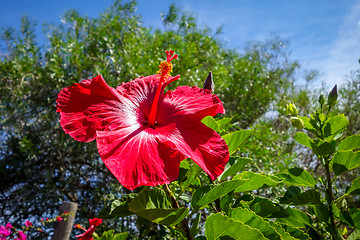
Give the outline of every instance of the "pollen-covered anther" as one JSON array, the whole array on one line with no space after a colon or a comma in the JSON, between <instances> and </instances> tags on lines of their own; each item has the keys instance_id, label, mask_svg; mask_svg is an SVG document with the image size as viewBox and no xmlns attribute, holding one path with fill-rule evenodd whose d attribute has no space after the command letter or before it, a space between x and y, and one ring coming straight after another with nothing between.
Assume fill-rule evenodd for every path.
<instances>
[{"instance_id":1,"label":"pollen-covered anther","mask_svg":"<svg viewBox=\"0 0 360 240\"><path fill-rule=\"evenodd\" d=\"M170 72L171 72L173 67L172 66L171 62L167 62L163 61L159 66L159 70L158 73L162 76L163 76L169 75L170 77Z\"/></svg>"}]
</instances>

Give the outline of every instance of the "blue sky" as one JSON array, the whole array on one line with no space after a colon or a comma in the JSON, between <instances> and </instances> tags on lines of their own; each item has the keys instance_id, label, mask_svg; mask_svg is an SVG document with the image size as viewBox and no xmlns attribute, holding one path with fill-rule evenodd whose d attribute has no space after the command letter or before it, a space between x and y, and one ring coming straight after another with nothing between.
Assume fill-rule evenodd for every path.
<instances>
[{"instance_id":1,"label":"blue sky","mask_svg":"<svg viewBox=\"0 0 360 240\"><path fill-rule=\"evenodd\" d=\"M290 41L290 48L292 52L292 59L298 60L304 69L318 69L321 73L321 80L325 81L330 86L343 83L353 70L360 69L358 61L360 57L360 0L337 1L333 0L324 1L302 0L279 0L275 1L261 0L185 0L176 2L181 9L193 13L200 25L207 26L214 29L223 25L223 33L221 37L227 47L236 49L241 52L248 41L257 40L265 40L275 34ZM52 23L60 23L60 16L64 11L72 8L79 10L81 14L94 17L112 4L113 0L64 0L60 1L48 0L0 0L0 8L3 12L0 16L0 27L7 26L19 27L21 15L27 14L31 19L36 19L39 25L45 22ZM143 16L144 25L158 28L162 27L160 12L165 12L174 0L138 0L137 13Z\"/></svg>"}]
</instances>

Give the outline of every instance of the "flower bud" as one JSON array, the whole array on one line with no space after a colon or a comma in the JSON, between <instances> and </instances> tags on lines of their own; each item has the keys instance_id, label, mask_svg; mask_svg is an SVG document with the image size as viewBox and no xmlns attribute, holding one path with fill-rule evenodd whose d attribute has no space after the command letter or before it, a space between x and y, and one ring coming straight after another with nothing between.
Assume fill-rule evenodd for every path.
<instances>
[{"instance_id":1,"label":"flower bud","mask_svg":"<svg viewBox=\"0 0 360 240\"><path fill-rule=\"evenodd\" d=\"M295 105L291 103L289 104L287 104L286 109L286 113L292 116L296 116L298 115L298 111Z\"/></svg>"},{"instance_id":2,"label":"flower bud","mask_svg":"<svg viewBox=\"0 0 360 240\"><path fill-rule=\"evenodd\" d=\"M322 93L319 97L319 100L318 100L321 106L322 105L325 103L325 97Z\"/></svg>"},{"instance_id":3,"label":"flower bud","mask_svg":"<svg viewBox=\"0 0 360 240\"><path fill-rule=\"evenodd\" d=\"M208 75L208 76L203 84L203 88L206 89L207 89L213 92L214 90L214 86L215 86L213 81L212 72L210 71Z\"/></svg>"},{"instance_id":4,"label":"flower bud","mask_svg":"<svg viewBox=\"0 0 360 240\"><path fill-rule=\"evenodd\" d=\"M335 85L333 89L331 91L328 96L328 103L329 107L331 107L335 105L337 101L338 95L337 89L337 85Z\"/></svg>"},{"instance_id":5,"label":"flower bud","mask_svg":"<svg viewBox=\"0 0 360 240\"><path fill-rule=\"evenodd\" d=\"M296 127L298 130L302 129L304 125L304 123L300 118L296 117L292 117L290 118L292 126Z\"/></svg>"}]
</instances>

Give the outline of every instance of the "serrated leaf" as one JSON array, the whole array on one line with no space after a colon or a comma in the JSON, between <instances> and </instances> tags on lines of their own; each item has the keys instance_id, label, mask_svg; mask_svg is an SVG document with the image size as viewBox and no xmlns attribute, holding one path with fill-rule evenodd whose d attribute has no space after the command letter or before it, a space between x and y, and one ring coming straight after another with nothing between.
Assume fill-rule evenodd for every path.
<instances>
[{"instance_id":1,"label":"serrated leaf","mask_svg":"<svg viewBox=\"0 0 360 240\"><path fill-rule=\"evenodd\" d=\"M172 209L171 204L168 199L165 192L159 189L153 189L142 191L142 192L130 202L129 207L130 211L131 211L139 216L155 223L160 224L167 226L172 226L177 224L185 218L189 212L189 208L184 208Z\"/></svg>"},{"instance_id":2,"label":"serrated leaf","mask_svg":"<svg viewBox=\"0 0 360 240\"><path fill-rule=\"evenodd\" d=\"M246 182L245 180L231 180L222 183L218 185L211 187L201 188L195 191L192 199L191 204L195 209L199 209L199 208L208 204L219 198L220 198L237 188Z\"/></svg>"},{"instance_id":3,"label":"serrated leaf","mask_svg":"<svg viewBox=\"0 0 360 240\"><path fill-rule=\"evenodd\" d=\"M340 151L335 154L331 162L333 171L334 171L335 175L339 175L346 172L347 171L360 167L360 152L344 151Z\"/></svg>"},{"instance_id":4,"label":"serrated leaf","mask_svg":"<svg viewBox=\"0 0 360 240\"><path fill-rule=\"evenodd\" d=\"M339 145L337 149L338 151L343 150L352 150L360 148L360 135L352 135L342 140Z\"/></svg>"},{"instance_id":5,"label":"serrated leaf","mask_svg":"<svg viewBox=\"0 0 360 240\"><path fill-rule=\"evenodd\" d=\"M229 161L228 162L225 166L225 168L223 172L219 177L220 181L221 181L227 178L227 177L236 175L244 166L250 162L251 162L251 160L250 158L238 157L230 157Z\"/></svg>"},{"instance_id":6,"label":"serrated leaf","mask_svg":"<svg viewBox=\"0 0 360 240\"><path fill-rule=\"evenodd\" d=\"M308 187L314 187L316 183L316 182L312 175L307 171L301 168L299 168L295 167L295 168L288 169L286 172L275 175L285 179L284 180L283 183L285 183L287 185L294 185Z\"/></svg>"},{"instance_id":7,"label":"serrated leaf","mask_svg":"<svg viewBox=\"0 0 360 240\"><path fill-rule=\"evenodd\" d=\"M264 236L265 237L272 240L281 240L281 237L271 225L261 217L254 212L250 210L243 208L236 208L231 211L230 212L229 217L237 221L239 221L244 223L252 228L258 229Z\"/></svg>"},{"instance_id":8,"label":"serrated leaf","mask_svg":"<svg viewBox=\"0 0 360 240\"><path fill-rule=\"evenodd\" d=\"M288 207L286 210L289 215L288 217L282 218L278 218L277 221L279 222L286 223L294 227L301 228L305 228L307 224L308 225L311 226L310 220L308 216L304 212L297 209Z\"/></svg>"},{"instance_id":9,"label":"serrated leaf","mask_svg":"<svg viewBox=\"0 0 360 240\"><path fill-rule=\"evenodd\" d=\"M329 119L326 123L323 130L324 134L325 138L326 137L337 134L345 130L349 123L348 119L346 118L344 114L340 114L342 115L337 115Z\"/></svg>"},{"instance_id":10,"label":"serrated leaf","mask_svg":"<svg viewBox=\"0 0 360 240\"><path fill-rule=\"evenodd\" d=\"M287 211L281 206L278 204L273 203L273 202L266 198L256 197L255 198L251 203L249 206L251 210L255 212L258 215L265 218L279 218L288 217L289 215Z\"/></svg>"},{"instance_id":11,"label":"serrated leaf","mask_svg":"<svg viewBox=\"0 0 360 240\"><path fill-rule=\"evenodd\" d=\"M207 116L203 118L201 122L207 126L208 127L212 129L217 132L219 132L219 126L215 120L212 116Z\"/></svg>"},{"instance_id":12,"label":"serrated leaf","mask_svg":"<svg viewBox=\"0 0 360 240\"><path fill-rule=\"evenodd\" d=\"M296 228L284 223L279 223L285 230L287 232L292 236L297 239L304 240L306 240L310 239L310 236L303 231L297 228Z\"/></svg>"},{"instance_id":13,"label":"serrated leaf","mask_svg":"<svg viewBox=\"0 0 360 240\"><path fill-rule=\"evenodd\" d=\"M277 223L272 221L268 221L271 226L275 228L278 234L280 234L281 238L284 240L296 240L296 238L295 238L285 231L285 230L281 225Z\"/></svg>"},{"instance_id":14,"label":"serrated leaf","mask_svg":"<svg viewBox=\"0 0 360 240\"><path fill-rule=\"evenodd\" d=\"M284 179L273 175L269 175L247 171L244 171L234 177L233 179L239 179L246 180L246 183L241 186L234 191L235 192L243 192L255 190L262 188L279 185L283 180Z\"/></svg>"},{"instance_id":15,"label":"serrated leaf","mask_svg":"<svg viewBox=\"0 0 360 240\"><path fill-rule=\"evenodd\" d=\"M222 213L216 213L218 214L213 214L208 217L205 223L205 231L206 239L210 240L221 239L249 239L264 240L268 240L260 232L259 230L251 228L251 227L239 221L236 221L221 214Z\"/></svg>"},{"instance_id":16,"label":"serrated leaf","mask_svg":"<svg viewBox=\"0 0 360 240\"><path fill-rule=\"evenodd\" d=\"M285 194L282 198L279 199L282 204L303 205L315 204L319 204L320 202L320 193L314 189L311 189L304 192L302 192L300 188L295 186L290 186L287 190Z\"/></svg>"},{"instance_id":17,"label":"serrated leaf","mask_svg":"<svg viewBox=\"0 0 360 240\"><path fill-rule=\"evenodd\" d=\"M230 155L236 152L240 145L249 137L252 132L252 130L239 130L241 131L236 131L225 135L222 137L226 142L229 148L229 151Z\"/></svg>"},{"instance_id":18,"label":"serrated leaf","mask_svg":"<svg viewBox=\"0 0 360 240\"><path fill-rule=\"evenodd\" d=\"M299 143L311 149L312 149L311 143L312 141L308 135L306 133L302 132L297 132L294 137L295 140Z\"/></svg>"}]
</instances>

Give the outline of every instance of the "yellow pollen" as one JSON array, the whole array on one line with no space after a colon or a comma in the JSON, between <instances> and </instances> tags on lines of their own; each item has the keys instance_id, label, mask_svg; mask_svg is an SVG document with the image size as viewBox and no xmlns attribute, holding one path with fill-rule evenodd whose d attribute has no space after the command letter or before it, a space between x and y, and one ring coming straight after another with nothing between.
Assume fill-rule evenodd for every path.
<instances>
[{"instance_id":1,"label":"yellow pollen","mask_svg":"<svg viewBox=\"0 0 360 240\"><path fill-rule=\"evenodd\" d=\"M171 72L173 67L172 66L171 62L167 62L163 61L159 66L159 70L160 71L156 72L163 76L168 75L170 76L170 72Z\"/></svg>"}]
</instances>

